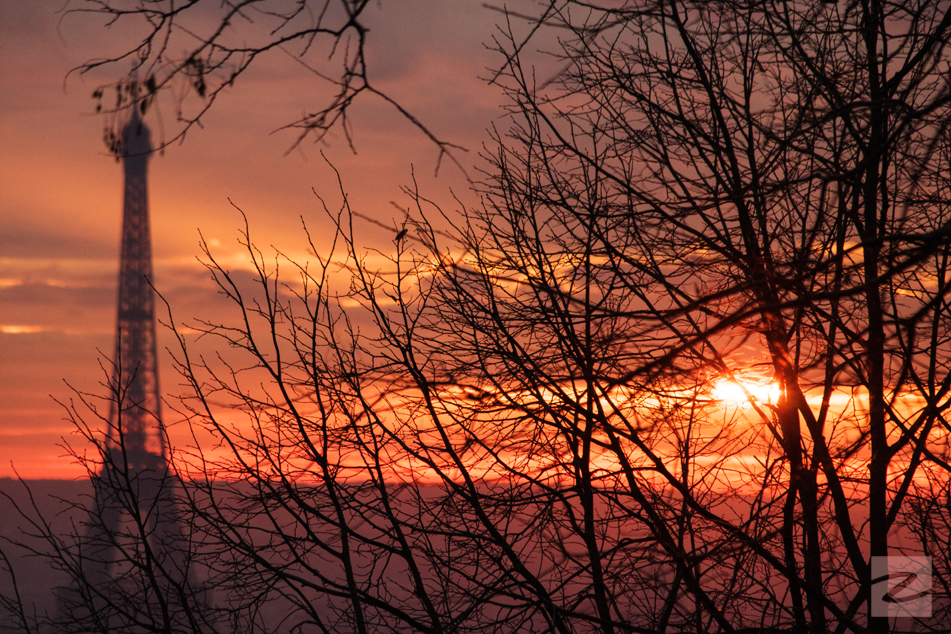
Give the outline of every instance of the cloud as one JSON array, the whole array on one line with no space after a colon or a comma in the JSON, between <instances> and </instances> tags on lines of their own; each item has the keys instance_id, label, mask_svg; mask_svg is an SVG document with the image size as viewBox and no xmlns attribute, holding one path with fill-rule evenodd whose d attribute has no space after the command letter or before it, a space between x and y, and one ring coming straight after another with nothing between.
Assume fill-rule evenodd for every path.
<instances>
[{"instance_id":1,"label":"cloud","mask_svg":"<svg viewBox=\"0 0 951 634\"><path fill-rule=\"evenodd\" d=\"M0 289L0 302L9 305L15 304L48 307L52 306L74 308L103 308L115 305L115 286L74 285L66 281L54 280L53 283L27 283Z\"/></svg>"},{"instance_id":2,"label":"cloud","mask_svg":"<svg viewBox=\"0 0 951 634\"><path fill-rule=\"evenodd\" d=\"M90 231L78 232L66 227L52 219L22 211L6 209L8 214L0 218L0 252L4 258L15 258L44 260L95 259L115 261L118 255L118 243L115 239L113 230L105 234Z\"/></svg>"}]
</instances>

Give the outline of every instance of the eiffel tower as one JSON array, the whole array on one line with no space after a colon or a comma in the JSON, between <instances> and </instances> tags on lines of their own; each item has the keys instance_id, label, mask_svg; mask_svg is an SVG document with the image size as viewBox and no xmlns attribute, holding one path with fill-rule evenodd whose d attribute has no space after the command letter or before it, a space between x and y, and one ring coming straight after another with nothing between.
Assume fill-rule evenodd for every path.
<instances>
[{"instance_id":1,"label":"eiffel tower","mask_svg":"<svg viewBox=\"0 0 951 634\"><path fill-rule=\"evenodd\" d=\"M109 429L109 448L126 468L137 471L160 470L166 468L166 442L161 417L157 360L152 261L147 186L147 168L152 150L149 131L138 115L138 108L134 106L132 117L122 130L121 152L124 168L124 198L118 298L117 331L114 362L114 373L111 384L113 398Z\"/></svg>"},{"instance_id":2,"label":"eiffel tower","mask_svg":"<svg viewBox=\"0 0 951 634\"><path fill-rule=\"evenodd\" d=\"M60 594L59 619L80 631L104 629L119 631L153 629L151 624L185 617L174 614L191 612L205 597L198 591L183 547L187 544L176 497L182 484L169 465L161 408L157 361L156 331L146 167L153 151L149 130L140 117L136 101L131 118L122 131L121 156L124 168L124 195L116 341L113 374L109 383L112 401L100 472L93 477L94 499L80 546L78 574L72 587Z\"/></svg>"}]
</instances>

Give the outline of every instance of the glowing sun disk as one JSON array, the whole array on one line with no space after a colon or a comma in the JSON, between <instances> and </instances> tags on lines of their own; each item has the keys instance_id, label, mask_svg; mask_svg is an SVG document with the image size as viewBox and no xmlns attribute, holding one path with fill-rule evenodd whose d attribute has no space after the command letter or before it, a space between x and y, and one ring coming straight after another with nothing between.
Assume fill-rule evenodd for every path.
<instances>
[{"instance_id":1,"label":"glowing sun disk","mask_svg":"<svg viewBox=\"0 0 951 634\"><path fill-rule=\"evenodd\" d=\"M731 379L721 379L714 384L712 394L715 400L730 404L748 406L751 401L762 403L775 403L779 396L779 386L773 382L759 384L735 381Z\"/></svg>"}]
</instances>

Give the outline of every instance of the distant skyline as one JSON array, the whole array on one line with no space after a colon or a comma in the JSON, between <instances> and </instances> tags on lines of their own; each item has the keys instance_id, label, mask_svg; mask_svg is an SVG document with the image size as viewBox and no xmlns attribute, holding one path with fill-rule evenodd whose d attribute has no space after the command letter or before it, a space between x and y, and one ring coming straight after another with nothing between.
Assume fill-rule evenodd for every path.
<instances>
[{"instance_id":1,"label":"distant skyline","mask_svg":"<svg viewBox=\"0 0 951 634\"><path fill-rule=\"evenodd\" d=\"M67 402L75 396L66 383L83 392L103 394L101 364L113 354L123 172L102 142L103 120L94 114L93 89L119 76L66 77L72 68L103 51L117 34L86 18L58 13L64 2L0 0L0 237L0 477L71 478L84 473L65 458L61 438L83 448L58 401ZM174 145L150 163L150 202L156 283L180 323L199 316L213 317L222 305L199 262L199 230L220 260L241 269L246 259L236 241L243 226L238 206L247 214L253 240L267 253L272 245L293 258L307 257L300 217L304 216L316 240L331 240L332 233L311 187L334 205L340 203L335 174L320 153L340 170L353 209L391 226L401 216L391 202L406 205L399 186L408 184L414 171L425 194L453 209L450 188L468 204L476 203L460 170L444 160L438 178L432 178L438 153L428 140L381 101L364 100L354 111L355 156L338 130L323 146L307 141L288 154L296 137L294 131L275 131L305 111L319 88L289 56L276 54L251 69L181 144ZM449 3L400 0L398 11L386 0L374 12L369 51L372 78L442 138L471 150L457 156L470 169L503 102L500 92L479 79L497 58L483 47L499 15L475 0ZM363 245L383 251L394 248L392 234L366 223ZM163 392L175 393L179 382L164 351L160 378ZM148 120L156 138L171 129L173 113L158 111ZM172 343L167 333L159 332L160 348ZM174 423L174 413L166 410L166 423Z\"/></svg>"}]
</instances>

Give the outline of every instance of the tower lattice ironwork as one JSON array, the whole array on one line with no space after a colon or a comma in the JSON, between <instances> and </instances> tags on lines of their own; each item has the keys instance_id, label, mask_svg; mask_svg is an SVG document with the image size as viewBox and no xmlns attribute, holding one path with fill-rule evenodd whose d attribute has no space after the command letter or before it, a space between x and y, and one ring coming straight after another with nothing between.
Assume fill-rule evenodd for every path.
<instances>
[{"instance_id":1,"label":"tower lattice ironwork","mask_svg":"<svg viewBox=\"0 0 951 634\"><path fill-rule=\"evenodd\" d=\"M134 108L132 118L122 131L122 157L124 168L123 218L118 297L117 329L112 387L114 395L108 442L110 450L123 454L121 460L131 469L152 469L163 468L167 457L164 430L162 426L157 357L155 311L147 182L147 169L152 150L149 131Z\"/></svg>"},{"instance_id":2,"label":"tower lattice ironwork","mask_svg":"<svg viewBox=\"0 0 951 634\"><path fill-rule=\"evenodd\" d=\"M80 564L74 586L60 595L60 612L65 622L129 624L123 607L131 601L141 601L134 608L136 621L153 609L160 620L176 619L174 605L183 615L205 598L194 583L176 492L181 490L180 480L169 465L160 399L148 194L147 168L152 151L149 130L133 107L133 115L122 131L121 156L124 168L124 191L116 340L113 372L110 382L111 409L100 471L93 478L94 498L81 547Z\"/></svg>"}]
</instances>

